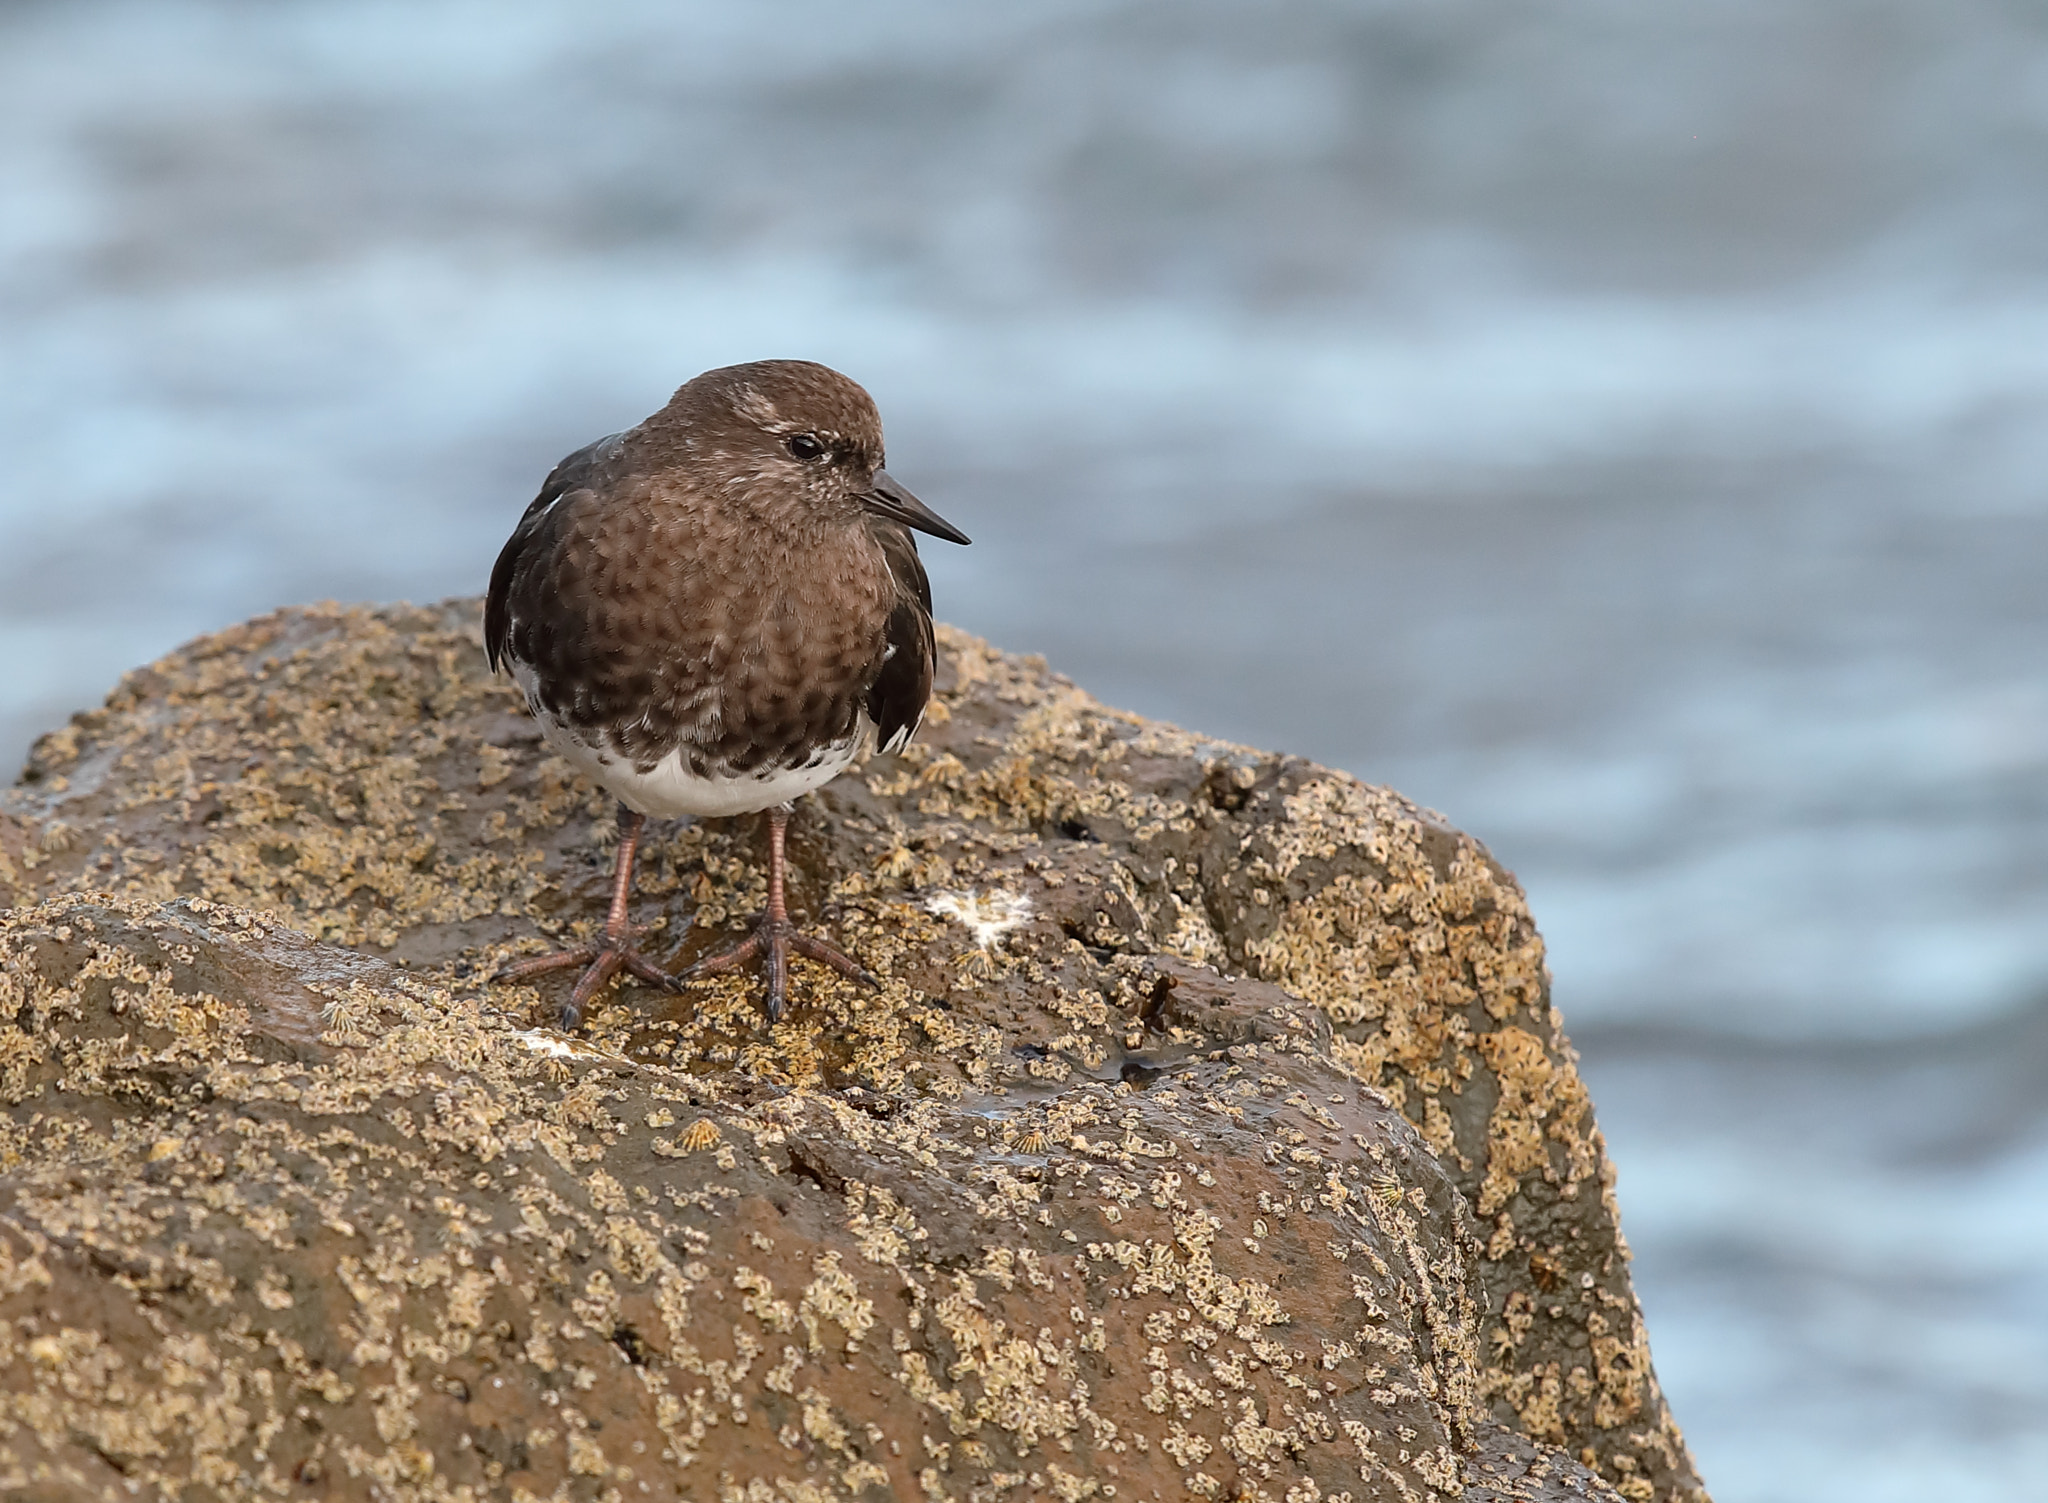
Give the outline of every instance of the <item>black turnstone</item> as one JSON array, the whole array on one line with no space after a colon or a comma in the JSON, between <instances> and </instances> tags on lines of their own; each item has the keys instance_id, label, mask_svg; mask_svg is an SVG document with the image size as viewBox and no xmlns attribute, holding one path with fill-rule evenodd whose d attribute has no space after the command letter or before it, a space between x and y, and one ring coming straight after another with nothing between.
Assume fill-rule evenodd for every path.
<instances>
[{"instance_id":1,"label":"black turnstone","mask_svg":"<svg viewBox=\"0 0 2048 1503\"><path fill-rule=\"evenodd\" d=\"M872 986L875 979L832 943L797 931L786 911L784 841L791 802L841 773L871 737L882 752L899 750L917 730L931 693L934 649L930 593L911 528L963 545L970 540L886 474L880 417L866 390L832 369L806 361L764 361L712 370L683 385L657 414L565 458L553 471L500 554L490 580L484 634L491 665L511 672L550 745L619 800L619 841L608 921L595 943L510 965L497 979L512 981L578 965L586 967L561 1010L561 1026L573 1030L590 999L620 970L665 988L765 958L768 1020L783 1012L790 950ZM768 905L749 937L672 977L635 950L628 912L636 844L647 816L730 816L768 810Z\"/></svg>"}]
</instances>

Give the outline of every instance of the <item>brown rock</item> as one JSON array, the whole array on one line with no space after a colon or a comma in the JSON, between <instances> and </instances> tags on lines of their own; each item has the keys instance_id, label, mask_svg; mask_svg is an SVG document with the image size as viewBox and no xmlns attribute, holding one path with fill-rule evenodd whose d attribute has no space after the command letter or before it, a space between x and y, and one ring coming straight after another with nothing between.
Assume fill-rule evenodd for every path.
<instances>
[{"instance_id":1,"label":"brown rock","mask_svg":"<svg viewBox=\"0 0 2048 1503\"><path fill-rule=\"evenodd\" d=\"M39 743L0 825L0 1142L0 1487L8 1496L920 1498L1705 1498L1653 1379L1601 1149L1520 891L1475 842L1384 789L1107 710L1039 665L947 633L940 693L920 746L835 783L793 825L797 906L825 917L887 982L872 995L800 966L790 1020L762 1028L749 977L669 995L616 991L577 1041L538 1028L539 995L479 983L501 960L602 920L607 809L540 746L509 688L485 676L472 601L426 609L285 611L200 642L124 681L106 705ZM680 965L761 898L752 822L653 832L636 916L665 921Z\"/></svg>"}]
</instances>

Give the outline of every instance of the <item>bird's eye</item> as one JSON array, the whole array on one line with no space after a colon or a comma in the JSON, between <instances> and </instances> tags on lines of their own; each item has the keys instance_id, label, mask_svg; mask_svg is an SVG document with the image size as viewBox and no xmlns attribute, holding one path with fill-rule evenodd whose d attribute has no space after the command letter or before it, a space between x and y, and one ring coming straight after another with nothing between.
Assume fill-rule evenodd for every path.
<instances>
[{"instance_id":1,"label":"bird's eye","mask_svg":"<svg viewBox=\"0 0 2048 1503\"><path fill-rule=\"evenodd\" d=\"M826 453L826 446L815 435L808 433L798 433L786 439L786 447L791 454L800 460L813 460Z\"/></svg>"}]
</instances>

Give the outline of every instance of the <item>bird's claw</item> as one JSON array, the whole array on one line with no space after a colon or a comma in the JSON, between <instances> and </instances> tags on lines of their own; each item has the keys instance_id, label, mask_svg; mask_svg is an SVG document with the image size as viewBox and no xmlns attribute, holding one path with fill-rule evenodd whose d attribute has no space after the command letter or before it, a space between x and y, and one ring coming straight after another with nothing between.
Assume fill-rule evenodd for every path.
<instances>
[{"instance_id":1,"label":"bird's claw","mask_svg":"<svg viewBox=\"0 0 2048 1503\"><path fill-rule=\"evenodd\" d=\"M647 984L668 991L677 990L676 979L630 946L630 941L653 926L632 926L616 936L608 935L589 945L568 949L508 964L491 978L497 983L514 983L578 965L586 967L559 1012L559 1028L565 1032L574 1032L590 1002L614 976L623 971Z\"/></svg>"},{"instance_id":2,"label":"bird's claw","mask_svg":"<svg viewBox=\"0 0 2048 1503\"><path fill-rule=\"evenodd\" d=\"M758 958L765 959L765 1013L770 1024L778 1021L786 1009L788 965L790 952L830 968L869 989L879 989L880 980L831 942L800 932L791 921L764 915L746 937L696 962L673 977L678 987L736 969Z\"/></svg>"}]
</instances>

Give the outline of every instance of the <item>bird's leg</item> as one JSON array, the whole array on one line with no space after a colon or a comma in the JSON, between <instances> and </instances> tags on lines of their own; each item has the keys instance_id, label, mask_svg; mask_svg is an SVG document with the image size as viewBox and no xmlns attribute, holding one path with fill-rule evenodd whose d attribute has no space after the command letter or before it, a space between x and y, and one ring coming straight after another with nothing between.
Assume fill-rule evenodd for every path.
<instances>
[{"instance_id":1,"label":"bird's leg","mask_svg":"<svg viewBox=\"0 0 2048 1503\"><path fill-rule=\"evenodd\" d=\"M584 1008L614 975L623 970L651 985L672 990L674 979L632 948L630 941L640 932L627 922L637 845L646 817L620 805L618 812L618 844L610 905L603 934L594 943L513 963L500 970L493 979L499 982L519 982L557 970L582 965L586 967L560 1012L560 1028L572 1032L579 1024Z\"/></svg>"},{"instance_id":2,"label":"bird's leg","mask_svg":"<svg viewBox=\"0 0 2048 1503\"><path fill-rule=\"evenodd\" d=\"M788 917L785 890L785 840L791 805L784 803L769 810L769 873L767 906L749 937L692 965L675 978L679 982L696 981L731 970L765 955L766 1013L770 1023L777 1021L785 1009L789 952L830 967L871 989L879 986L879 980L830 942L799 932Z\"/></svg>"}]
</instances>

